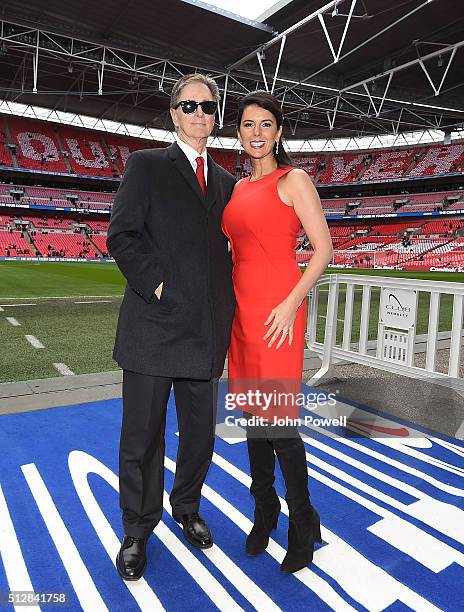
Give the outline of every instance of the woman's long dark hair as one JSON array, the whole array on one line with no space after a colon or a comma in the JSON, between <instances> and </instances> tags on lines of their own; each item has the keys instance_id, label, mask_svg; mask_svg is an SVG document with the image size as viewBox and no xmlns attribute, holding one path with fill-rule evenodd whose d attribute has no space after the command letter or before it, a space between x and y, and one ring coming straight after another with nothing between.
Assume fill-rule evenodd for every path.
<instances>
[{"instance_id":1,"label":"woman's long dark hair","mask_svg":"<svg viewBox=\"0 0 464 612\"><path fill-rule=\"evenodd\" d=\"M272 113L276 120L278 129L283 125L283 115L280 104L276 98L271 94L265 91L258 90L243 97L239 102L236 122L237 130L239 130L244 110L247 106L254 105L258 106ZM287 153L283 148L282 139L280 140L277 154L275 145L273 151L279 167L295 166L295 164Z\"/></svg>"}]
</instances>

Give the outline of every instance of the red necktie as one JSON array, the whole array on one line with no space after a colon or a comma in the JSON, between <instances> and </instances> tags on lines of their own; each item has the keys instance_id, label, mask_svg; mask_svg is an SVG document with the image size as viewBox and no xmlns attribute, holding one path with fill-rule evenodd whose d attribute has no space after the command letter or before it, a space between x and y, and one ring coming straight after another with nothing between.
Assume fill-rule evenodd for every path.
<instances>
[{"instance_id":1,"label":"red necktie","mask_svg":"<svg viewBox=\"0 0 464 612\"><path fill-rule=\"evenodd\" d=\"M206 196L207 191L205 178L204 171L204 158L200 156L196 158L197 167L196 171L196 175L199 182L201 188L205 196Z\"/></svg>"}]
</instances>

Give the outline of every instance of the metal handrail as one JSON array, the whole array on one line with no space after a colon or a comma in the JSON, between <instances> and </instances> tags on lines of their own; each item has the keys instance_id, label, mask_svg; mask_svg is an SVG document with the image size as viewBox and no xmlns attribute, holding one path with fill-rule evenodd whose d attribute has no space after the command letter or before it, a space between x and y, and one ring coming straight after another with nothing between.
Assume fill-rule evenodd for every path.
<instances>
[{"instance_id":1,"label":"metal handrail","mask_svg":"<svg viewBox=\"0 0 464 612\"><path fill-rule=\"evenodd\" d=\"M334 363L341 360L390 371L395 373L442 384L464 391L464 381L461 377L459 371L463 327L462 322L463 317L464 285L459 283L374 276L336 273L322 276L315 285L310 294L306 340L309 349L320 355L322 363L320 368L307 384L317 385L329 372ZM371 308L372 288L411 289L430 294L430 301L425 368L393 362L383 358L379 350L376 355L368 354L369 315ZM450 334L450 353L447 373L436 371L436 347L440 307L440 298L442 294L453 296L453 310ZM319 292L325 285L329 286L324 342L316 342L316 330ZM353 321L354 286L362 286L360 334L357 350L353 348L351 340ZM339 291L342 284L346 284L346 296L341 347L336 345ZM409 333L413 334L412 346L415 342L415 324ZM381 341L378 334L377 344Z\"/></svg>"}]
</instances>

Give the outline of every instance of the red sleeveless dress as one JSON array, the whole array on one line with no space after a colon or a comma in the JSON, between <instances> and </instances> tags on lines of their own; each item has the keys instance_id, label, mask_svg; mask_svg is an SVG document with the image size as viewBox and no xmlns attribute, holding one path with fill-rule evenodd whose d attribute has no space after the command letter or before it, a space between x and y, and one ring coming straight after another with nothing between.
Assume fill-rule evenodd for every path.
<instances>
[{"instance_id":1,"label":"red sleeveless dress","mask_svg":"<svg viewBox=\"0 0 464 612\"><path fill-rule=\"evenodd\" d=\"M281 381L280 387L300 391L303 365L304 338L306 327L307 303L306 297L298 308L293 328L294 332L292 345L288 346L288 336L277 350L278 340L268 349L270 338L262 339L271 325L264 325L272 309L284 300L302 276L296 261L295 250L297 234L302 225L292 206L288 206L280 199L277 188L278 180L293 168L279 168L254 182L247 178L237 185L233 194L223 213L222 228L231 243L233 262L233 283L236 299L236 307L228 356L229 391L234 381L252 380L251 385L259 386L259 381L268 380Z\"/></svg>"}]
</instances>

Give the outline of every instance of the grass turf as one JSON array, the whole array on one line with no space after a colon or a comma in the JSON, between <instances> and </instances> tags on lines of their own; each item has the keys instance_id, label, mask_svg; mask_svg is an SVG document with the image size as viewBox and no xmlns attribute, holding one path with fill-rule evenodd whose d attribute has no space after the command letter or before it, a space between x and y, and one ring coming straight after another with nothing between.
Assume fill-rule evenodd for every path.
<instances>
[{"instance_id":1,"label":"grass turf","mask_svg":"<svg viewBox=\"0 0 464 612\"><path fill-rule=\"evenodd\" d=\"M2 340L2 349L0 359L0 383L51 377L60 375L52 363L65 363L75 374L82 374L114 370L119 367L111 358L118 312L125 281L115 264L83 264L72 262L1 262L0 263L0 300L3 310L0 314L0 336ZM362 274L407 278L462 282L463 274L374 270L342 269L331 268L327 273ZM444 296L441 302L439 330L449 330L451 326L452 298ZM418 333L426 333L428 317L428 297L424 294L419 295ZM359 338L361 291L356 291L353 315L353 343ZM380 292L374 289L369 329L369 338L376 338L378 308L376 304ZM75 304L81 298L98 296L111 301L89 304ZM33 335L44 345L44 349L34 349L25 338L25 334ZM325 318L320 316L317 328L317 339L322 340ZM343 320L344 310L344 291L340 293L338 318ZM319 314L324 316L326 294L321 293ZM15 317L21 325L13 327L5 317ZM14 306L22 301L36 306ZM337 335L337 342L341 340L341 323Z\"/></svg>"},{"instance_id":2,"label":"grass turf","mask_svg":"<svg viewBox=\"0 0 464 612\"><path fill-rule=\"evenodd\" d=\"M9 307L5 306L0 318L0 335L2 339L2 348L0 360L0 382L8 382L52 377L60 375L52 363L63 363L76 374L81 374L114 370L118 368L111 356L120 300L115 298L108 302L85 304L75 304L73 299L59 300L41 300L36 302L37 306L23 306ZM33 335L44 345L44 349L36 349L25 339L25 334ZM21 326L13 326L6 320L6 316L13 317L19 322Z\"/></svg>"},{"instance_id":3,"label":"grass turf","mask_svg":"<svg viewBox=\"0 0 464 612\"><path fill-rule=\"evenodd\" d=\"M0 261L0 299L11 298L45 297L54 296L93 296L122 295L124 288L125 280L114 263L91 263L85 264L73 262L34 262Z\"/></svg>"}]
</instances>

